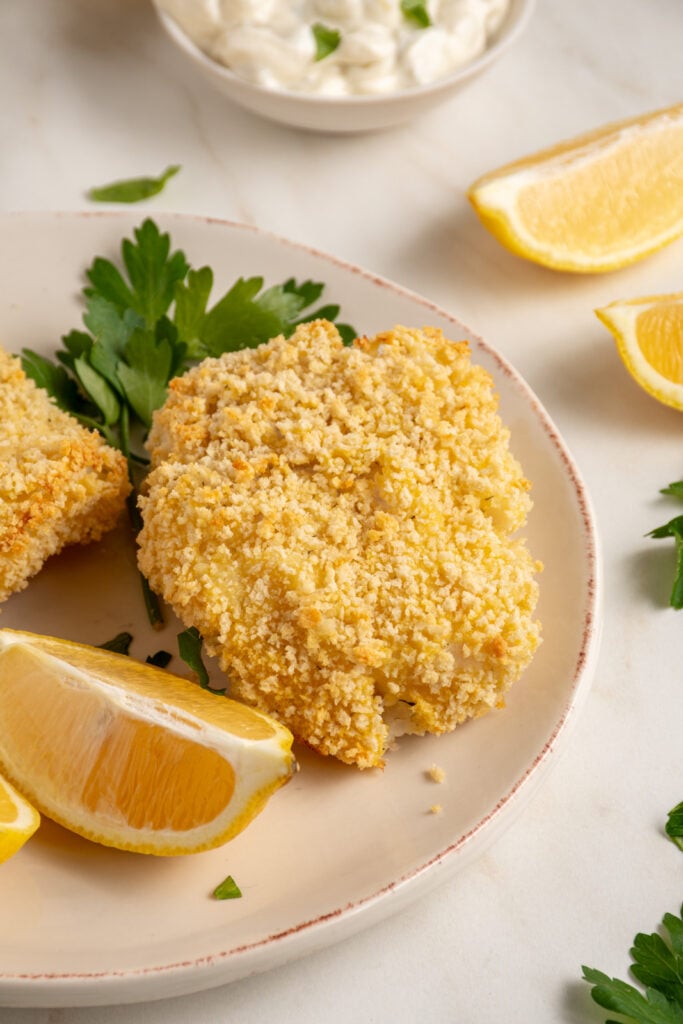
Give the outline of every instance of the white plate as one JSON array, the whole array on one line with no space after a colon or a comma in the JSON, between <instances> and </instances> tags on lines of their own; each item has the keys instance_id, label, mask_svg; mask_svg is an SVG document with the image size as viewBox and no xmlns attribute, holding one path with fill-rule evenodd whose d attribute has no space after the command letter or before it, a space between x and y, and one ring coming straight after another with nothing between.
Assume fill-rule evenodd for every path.
<instances>
[{"instance_id":1,"label":"white plate","mask_svg":"<svg viewBox=\"0 0 683 1024\"><path fill-rule=\"evenodd\" d=\"M532 482L535 505L526 532L533 554L544 562L539 610L545 639L529 670L511 693L507 708L464 726L448 737L403 739L382 771L360 772L302 751L302 770L242 835L222 849L180 859L149 858L97 847L46 821L37 836L0 870L0 1006L90 1005L158 998L205 989L271 967L338 940L395 911L454 872L498 835L546 774L587 690L597 647L598 570L595 532L587 495L564 444L534 395L500 355L451 316L396 286L326 256L242 226L179 216L157 215L156 219L195 266L210 264L216 272L216 290L242 275L263 275L268 283L307 277L326 282L325 300L341 302L343 318L365 333L401 324L441 326L452 339L470 338L474 357L493 374L514 448ZM62 334L80 323L79 295L84 271L96 254L117 257L121 238L143 219L135 214L17 214L1 218L0 235L0 340L12 352L25 346L53 353ZM99 644L124 628L136 635L133 653L140 657L163 647L174 651L175 622L161 635L149 632L138 590L132 543L123 530L94 546L74 549L51 561L26 590L3 605L2 624ZM218 902L209 893L230 872L245 894L241 900ZM425 773L434 762L446 770L446 783L437 786ZM438 816L428 811L436 802L444 808Z\"/></svg>"}]
</instances>

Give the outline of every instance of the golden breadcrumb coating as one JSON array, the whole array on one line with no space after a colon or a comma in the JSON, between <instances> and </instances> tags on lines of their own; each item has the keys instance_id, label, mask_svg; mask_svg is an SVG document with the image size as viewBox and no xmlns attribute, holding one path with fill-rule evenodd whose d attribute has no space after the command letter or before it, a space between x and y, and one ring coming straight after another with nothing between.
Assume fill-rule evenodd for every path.
<instances>
[{"instance_id":1,"label":"golden breadcrumb coating","mask_svg":"<svg viewBox=\"0 0 683 1024\"><path fill-rule=\"evenodd\" d=\"M171 384L167 403L156 413L148 444L154 467L141 502L140 568L186 624L196 626L228 675L232 694L282 719L297 737L321 752L364 767L380 765L392 734L442 732L497 705L530 660L539 642L539 624L533 620L539 568L521 540L511 538L530 510L529 486L508 447L508 432L501 424L489 374L471 363L467 342L452 343L437 330L400 328L344 347L333 325L321 320L298 328L291 338L207 360Z\"/></svg>"},{"instance_id":2,"label":"golden breadcrumb coating","mask_svg":"<svg viewBox=\"0 0 683 1024\"><path fill-rule=\"evenodd\" d=\"M26 376L19 360L0 350L0 558L0 601L26 586L30 577L40 569L47 558L69 544L87 542L98 539L115 524L129 490L126 462L122 455L55 405L48 395Z\"/></svg>"}]
</instances>

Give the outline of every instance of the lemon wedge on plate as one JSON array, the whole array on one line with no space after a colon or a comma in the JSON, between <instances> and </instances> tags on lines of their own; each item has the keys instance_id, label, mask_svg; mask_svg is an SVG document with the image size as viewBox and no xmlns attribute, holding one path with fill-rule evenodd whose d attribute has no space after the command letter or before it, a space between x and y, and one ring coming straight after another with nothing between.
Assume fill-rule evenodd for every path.
<instances>
[{"instance_id":1,"label":"lemon wedge on plate","mask_svg":"<svg viewBox=\"0 0 683 1024\"><path fill-rule=\"evenodd\" d=\"M605 271L625 266L649 254L683 234L683 104L608 125L505 166L478 179L467 194L482 222L504 246L521 256L554 269L582 272Z\"/></svg>"},{"instance_id":2,"label":"lemon wedge on plate","mask_svg":"<svg viewBox=\"0 0 683 1024\"><path fill-rule=\"evenodd\" d=\"M0 629L0 770L43 814L91 840L118 848L162 855L190 853L221 845L242 830L262 808L270 795L290 778L295 766L289 731L270 717L155 667L106 650L34 634Z\"/></svg>"},{"instance_id":3,"label":"lemon wedge on plate","mask_svg":"<svg viewBox=\"0 0 683 1024\"><path fill-rule=\"evenodd\" d=\"M596 314L614 336L620 356L630 374L642 388L661 402L683 411L683 292L615 302L596 310Z\"/></svg>"},{"instance_id":4,"label":"lemon wedge on plate","mask_svg":"<svg viewBox=\"0 0 683 1024\"><path fill-rule=\"evenodd\" d=\"M7 780L0 776L0 864L6 861L18 851L36 831L40 823L40 816L33 806L25 800Z\"/></svg>"}]
</instances>

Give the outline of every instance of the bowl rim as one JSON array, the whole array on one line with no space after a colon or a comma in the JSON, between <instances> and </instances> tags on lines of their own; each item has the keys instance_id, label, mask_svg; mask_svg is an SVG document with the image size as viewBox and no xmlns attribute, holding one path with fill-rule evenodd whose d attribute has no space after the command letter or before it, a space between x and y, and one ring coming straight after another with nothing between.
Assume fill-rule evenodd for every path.
<instances>
[{"instance_id":1,"label":"bowl rim","mask_svg":"<svg viewBox=\"0 0 683 1024\"><path fill-rule=\"evenodd\" d=\"M174 42L198 63L227 83L253 95L309 107L343 107L355 105L368 107L439 95L460 82L468 79L486 67L509 47L523 31L531 17L537 0L511 0L504 19L494 35L491 42L481 54L457 68L450 74L431 83L406 87L395 91L373 94L325 95L282 88L271 88L254 83L242 77L206 53L178 24L173 17L160 6L159 0L152 0L152 4L163 27Z\"/></svg>"}]
</instances>

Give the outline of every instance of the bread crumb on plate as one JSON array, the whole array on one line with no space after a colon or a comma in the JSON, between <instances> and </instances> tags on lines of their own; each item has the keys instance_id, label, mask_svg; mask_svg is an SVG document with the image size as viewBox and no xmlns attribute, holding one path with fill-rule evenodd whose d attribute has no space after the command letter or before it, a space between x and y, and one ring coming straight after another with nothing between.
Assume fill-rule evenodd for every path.
<instances>
[{"instance_id":1,"label":"bread crumb on plate","mask_svg":"<svg viewBox=\"0 0 683 1024\"><path fill-rule=\"evenodd\" d=\"M432 766L428 769L427 774L430 779L436 783L441 784L445 782L446 776L445 770L441 767L433 763Z\"/></svg>"}]
</instances>

